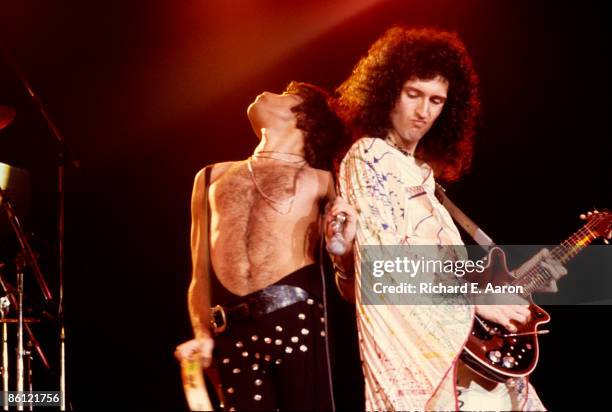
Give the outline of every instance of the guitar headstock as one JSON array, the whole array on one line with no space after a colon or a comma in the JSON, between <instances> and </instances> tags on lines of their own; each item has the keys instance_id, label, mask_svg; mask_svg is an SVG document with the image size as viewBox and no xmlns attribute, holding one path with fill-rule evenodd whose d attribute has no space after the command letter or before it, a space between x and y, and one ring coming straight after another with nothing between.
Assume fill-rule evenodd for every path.
<instances>
[{"instance_id":1,"label":"guitar headstock","mask_svg":"<svg viewBox=\"0 0 612 412\"><path fill-rule=\"evenodd\" d=\"M580 217L582 220L586 220L590 231L599 237L603 237L606 244L610 244L609 243L608 239L612 238L612 212L606 209L607 210L599 211L596 210L590 211L586 214L581 214Z\"/></svg>"}]
</instances>

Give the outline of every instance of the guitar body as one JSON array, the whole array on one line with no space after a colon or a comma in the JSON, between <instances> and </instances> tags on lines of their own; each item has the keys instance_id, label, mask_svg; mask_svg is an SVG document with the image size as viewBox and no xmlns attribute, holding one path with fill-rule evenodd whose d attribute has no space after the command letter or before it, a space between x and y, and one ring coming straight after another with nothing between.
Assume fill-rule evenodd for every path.
<instances>
[{"instance_id":1,"label":"guitar body","mask_svg":"<svg viewBox=\"0 0 612 412\"><path fill-rule=\"evenodd\" d=\"M510 332L501 325L477 317L474 321L473 327L461 357L465 364L475 372L488 379L499 382L504 382L511 378L523 377L530 374L535 368L539 359L538 330L539 326L550 321L549 314L531 301L529 309L531 313L531 320L526 325L516 324L518 331ZM484 271L479 277L482 286L489 282L495 285L503 285L508 284L515 280L508 269L504 252L496 247L489 252L488 264Z\"/></svg>"},{"instance_id":2,"label":"guitar body","mask_svg":"<svg viewBox=\"0 0 612 412\"><path fill-rule=\"evenodd\" d=\"M486 321L476 316L471 333L465 346L461 358L472 370L484 377L497 382L504 382L509 379L527 376L535 369L539 356L538 334L548 332L538 330L539 326L550 321L550 315L531 301L529 309L531 313L530 321L526 325L515 324L518 330L511 333L501 325ZM499 286L510 285L525 286L522 296L529 296L548 281L549 277L542 274L538 264L528 269L519 279L514 277L508 269L504 252L496 246L490 251L487 265L484 272L472 281L478 281L483 288L488 283ZM604 237L604 243L612 237L612 212L605 210L601 212L596 210L585 215L581 215L581 219L588 220L586 224L550 252L551 257L564 264L574 257L597 237Z\"/></svg>"}]
</instances>

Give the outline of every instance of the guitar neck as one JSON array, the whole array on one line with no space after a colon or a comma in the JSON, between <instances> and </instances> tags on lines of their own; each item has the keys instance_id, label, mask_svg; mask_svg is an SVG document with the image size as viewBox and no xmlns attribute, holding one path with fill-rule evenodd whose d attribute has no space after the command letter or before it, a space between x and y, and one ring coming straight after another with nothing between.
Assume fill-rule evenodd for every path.
<instances>
[{"instance_id":1,"label":"guitar neck","mask_svg":"<svg viewBox=\"0 0 612 412\"><path fill-rule=\"evenodd\" d=\"M551 257L557 260L564 265L572 259L595 239L599 236L593 228L594 222L590 221L559 245L554 248L551 252ZM522 293L523 297L528 297L535 291L549 282L550 278L541 268L539 264L536 264L521 277L512 283L515 285L523 287L524 292Z\"/></svg>"}]
</instances>

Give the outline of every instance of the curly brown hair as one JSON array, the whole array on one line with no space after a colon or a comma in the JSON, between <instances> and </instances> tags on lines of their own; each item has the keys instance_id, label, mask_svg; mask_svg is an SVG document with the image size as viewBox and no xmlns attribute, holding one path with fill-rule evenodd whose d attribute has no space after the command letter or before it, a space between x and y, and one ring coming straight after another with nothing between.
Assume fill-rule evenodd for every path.
<instances>
[{"instance_id":1,"label":"curly brown hair","mask_svg":"<svg viewBox=\"0 0 612 412\"><path fill-rule=\"evenodd\" d=\"M437 178L446 181L455 181L471 166L475 129L480 109L480 100L478 94L478 79L471 60L464 45L456 34L429 28L413 29L402 26L395 26L388 30L370 48L367 55L358 62L349 78L337 88L338 105L356 138L364 136L385 138L392 127L390 114L398 99L405 82L411 79L429 80L441 76L450 82L446 103L438 119L417 147L416 156L426 161L434 168Z\"/></svg>"},{"instance_id":2,"label":"curly brown hair","mask_svg":"<svg viewBox=\"0 0 612 412\"><path fill-rule=\"evenodd\" d=\"M291 109L296 114L297 122L296 127L304 132L304 147L305 159L311 167L329 171L333 170L335 159L339 153L350 141L350 135L341 119L334 109L330 95L324 89L311 84L293 81L286 87L286 92L302 97L302 102Z\"/></svg>"}]
</instances>

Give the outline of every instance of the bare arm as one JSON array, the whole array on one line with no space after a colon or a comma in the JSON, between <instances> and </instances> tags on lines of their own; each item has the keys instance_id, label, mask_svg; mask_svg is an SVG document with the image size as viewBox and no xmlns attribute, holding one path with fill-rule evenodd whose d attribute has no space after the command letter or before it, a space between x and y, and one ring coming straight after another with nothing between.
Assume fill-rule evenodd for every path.
<instances>
[{"instance_id":1,"label":"bare arm","mask_svg":"<svg viewBox=\"0 0 612 412\"><path fill-rule=\"evenodd\" d=\"M210 330L210 295L209 280L206 271L206 264L203 259L208 247L208 240L205 235L207 229L204 214L205 174L203 169L195 176L191 202L191 235L192 277L187 296L189 313L195 338L181 344L176 348L175 356L180 361L198 360L204 368L209 366L212 359L212 351L214 344Z\"/></svg>"},{"instance_id":2,"label":"bare arm","mask_svg":"<svg viewBox=\"0 0 612 412\"><path fill-rule=\"evenodd\" d=\"M196 339L206 338L211 336L209 327L210 323L210 297L209 280L207 275L205 263L203 258L207 252L208 244L208 239L203 237L207 230L206 223L206 216L203 216L203 205L205 190L205 179L204 170L201 170L195 177L191 203L191 214L192 218L191 231L192 278L188 293L188 304L191 321L194 333Z\"/></svg>"}]
</instances>

